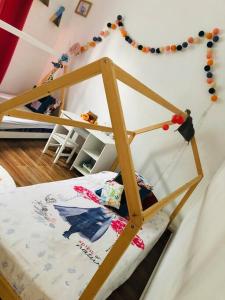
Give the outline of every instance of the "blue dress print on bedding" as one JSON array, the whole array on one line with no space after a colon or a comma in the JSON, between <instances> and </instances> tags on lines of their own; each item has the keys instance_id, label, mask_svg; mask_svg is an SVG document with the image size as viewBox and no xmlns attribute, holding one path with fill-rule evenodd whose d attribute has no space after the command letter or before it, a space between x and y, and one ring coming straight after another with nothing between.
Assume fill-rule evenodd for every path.
<instances>
[{"instance_id":1,"label":"blue dress print on bedding","mask_svg":"<svg viewBox=\"0 0 225 300\"><path fill-rule=\"evenodd\" d=\"M68 231L65 231L63 234L64 237L69 239L71 235L78 232L80 236L85 238L92 242L94 242L101 238L110 226L113 216L109 211L101 207L94 208L90 208L68 207L64 206L54 205L54 207L59 213L63 220L67 222L71 225Z\"/></svg>"}]
</instances>

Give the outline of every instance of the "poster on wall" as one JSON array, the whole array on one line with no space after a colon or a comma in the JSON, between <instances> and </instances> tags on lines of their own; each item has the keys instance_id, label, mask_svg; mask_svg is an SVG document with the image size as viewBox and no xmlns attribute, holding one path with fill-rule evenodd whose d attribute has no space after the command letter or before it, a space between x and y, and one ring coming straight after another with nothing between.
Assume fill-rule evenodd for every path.
<instances>
[{"instance_id":1,"label":"poster on wall","mask_svg":"<svg viewBox=\"0 0 225 300\"><path fill-rule=\"evenodd\" d=\"M80 0L75 10L75 14L76 13L84 17L88 17L86 16L88 15L91 8L92 4L90 1L82 0Z\"/></svg>"}]
</instances>

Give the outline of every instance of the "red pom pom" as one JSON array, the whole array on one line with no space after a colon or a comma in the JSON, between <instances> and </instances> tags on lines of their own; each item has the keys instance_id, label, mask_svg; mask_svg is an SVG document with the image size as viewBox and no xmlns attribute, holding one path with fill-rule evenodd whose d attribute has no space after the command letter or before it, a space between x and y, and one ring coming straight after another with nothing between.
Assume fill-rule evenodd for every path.
<instances>
[{"instance_id":1,"label":"red pom pom","mask_svg":"<svg viewBox=\"0 0 225 300\"><path fill-rule=\"evenodd\" d=\"M163 130L167 131L169 129L169 125L168 124L164 124L162 127Z\"/></svg>"},{"instance_id":2,"label":"red pom pom","mask_svg":"<svg viewBox=\"0 0 225 300\"><path fill-rule=\"evenodd\" d=\"M181 125L182 124L184 123L184 117L182 115L178 115L180 116L177 116L177 124Z\"/></svg>"},{"instance_id":3,"label":"red pom pom","mask_svg":"<svg viewBox=\"0 0 225 300\"><path fill-rule=\"evenodd\" d=\"M179 116L175 114L174 116L173 114L172 120L171 118L172 123L176 124L177 122L177 118L178 120Z\"/></svg>"}]
</instances>

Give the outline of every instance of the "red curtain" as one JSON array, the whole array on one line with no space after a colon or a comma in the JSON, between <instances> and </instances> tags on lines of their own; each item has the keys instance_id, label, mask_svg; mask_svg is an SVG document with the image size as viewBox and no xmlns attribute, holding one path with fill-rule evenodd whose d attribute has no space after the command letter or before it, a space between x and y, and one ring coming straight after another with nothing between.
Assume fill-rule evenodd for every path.
<instances>
[{"instance_id":1,"label":"red curtain","mask_svg":"<svg viewBox=\"0 0 225 300\"><path fill-rule=\"evenodd\" d=\"M6 22L20 30L22 30L24 25L31 6L33 1L34 0L0 0L0 19ZM12 34L0 28L0 83L1 83L7 70L11 60L17 44L18 38Z\"/></svg>"}]
</instances>

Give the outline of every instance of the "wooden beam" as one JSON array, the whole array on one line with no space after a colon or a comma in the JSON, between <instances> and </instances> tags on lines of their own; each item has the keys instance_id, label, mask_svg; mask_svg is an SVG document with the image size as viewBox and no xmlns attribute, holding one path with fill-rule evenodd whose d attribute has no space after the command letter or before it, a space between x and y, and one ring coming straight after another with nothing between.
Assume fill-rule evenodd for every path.
<instances>
[{"instance_id":1,"label":"wooden beam","mask_svg":"<svg viewBox=\"0 0 225 300\"><path fill-rule=\"evenodd\" d=\"M203 177L203 172L201 163L200 159L197 145L195 137L193 137L191 141L191 144L194 158L197 171L198 175L202 175Z\"/></svg>"},{"instance_id":2,"label":"wooden beam","mask_svg":"<svg viewBox=\"0 0 225 300\"><path fill-rule=\"evenodd\" d=\"M10 285L0 273L0 296L2 300L19 300L21 299L16 293Z\"/></svg>"},{"instance_id":3,"label":"wooden beam","mask_svg":"<svg viewBox=\"0 0 225 300\"><path fill-rule=\"evenodd\" d=\"M11 110L6 114L9 116L18 117L24 119L28 119L43 122L51 123L55 124L64 125L82 128L85 128L93 130L97 130L105 132L113 132L113 129L110 127L92 124L87 122L77 121L71 119L67 119L58 117L41 114L31 112L16 110ZM127 131L127 134L133 134L133 132L131 131Z\"/></svg>"},{"instance_id":4,"label":"wooden beam","mask_svg":"<svg viewBox=\"0 0 225 300\"><path fill-rule=\"evenodd\" d=\"M102 263L92 279L87 286L80 298L80 300L90 300L94 299L97 293L116 265L117 263L124 253L129 246L134 237L138 232L141 227L141 226L138 227L130 221L125 228L125 229L119 237L106 257Z\"/></svg>"},{"instance_id":5,"label":"wooden beam","mask_svg":"<svg viewBox=\"0 0 225 300\"><path fill-rule=\"evenodd\" d=\"M117 156L113 163L110 169L110 171L114 172L118 166L119 163L118 158ZM130 145L135 137L135 134L131 135L130 135L128 139L129 145Z\"/></svg>"},{"instance_id":6,"label":"wooden beam","mask_svg":"<svg viewBox=\"0 0 225 300\"><path fill-rule=\"evenodd\" d=\"M180 114L186 117L186 113L179 109L175 106L162 97L146 86L128 73L116 65L114 65L115 67L116 78L118 79L125 84L137 91L151 100L162 106L170 111L174 113Z\"/></svg>"},{"instance_id":7,"label":"wooden beam","mask_svg":"<svg viewBox=\"0 0 225 300\"><path fill-rule=\"evenodd\" d=\"M115 144L117 149L118 159L121 170L125 192L126 196L130 219L136 222L133 218L137 218L138 226L142 220L141 215L142 209L139 192L137 186L136 179L133 162L132 158L124 119L123 114L116 78L114 70L114 66L111 60L106 58L105 60L101 61L102 73L103 81L110 115L115 139Z\"/></svg>"},{"instance_id":8,"label":"wooden beam","mask_svg":"<svg viewBox=\"0 0 225 300\"><path fill-rule=\"evenodd\" d=\"M170 216L170 222L169 224L173 223L172 222L176 217L185 204L188 199L191 195L199 183L201 179L200 178L199 182L198 182L191 187L189 189L185 194L182 199L181 199L179 203L173 211L171 215Z\"/></svg>"},{"instance_id":9,"label":"wooden beam","mask_svg":"<svg viewBox=\"0 0 225 300\"><path fill-rule=\"evenodd\" d=\"M199 174L198 176L188 182L161 200L143 212L142 214L145 221L145 222L155 215L156 213L172 201L174 200L180 195L188 189L196 184L198 184L202 178L201 174L200 176Z\"/></svg>"},{"instance_id":10,"label":"wooden beam","mask_svg":"<svg viewBox=\"0 0 225 300\"><path fill-rule=\"evenodd\" d=\"M88 65L77 70L73 71L58 78L24 93L0 104L0 114L8 111L18 106L26 104L31 102L36 99L39 99L50 94L52 92L59 89L73 85L88 79L97 75L101 73L100 64L101 60L92 63Z\"/></svg>"},{"instance_id":11,"label":"wooden beam","mask_svg":"<svg viewBox=\"0 0 225 300\"><path fill-rule=\"evenodd\" d=\"M166 124L171 125L176 125L172 122L170 121L166 121L164 122L163 122L153 125L148 126L134 131L136 134L140 134L148 132L154 130L161 128L162 128L162 126Z\"/></svg>"}]
</instances>

